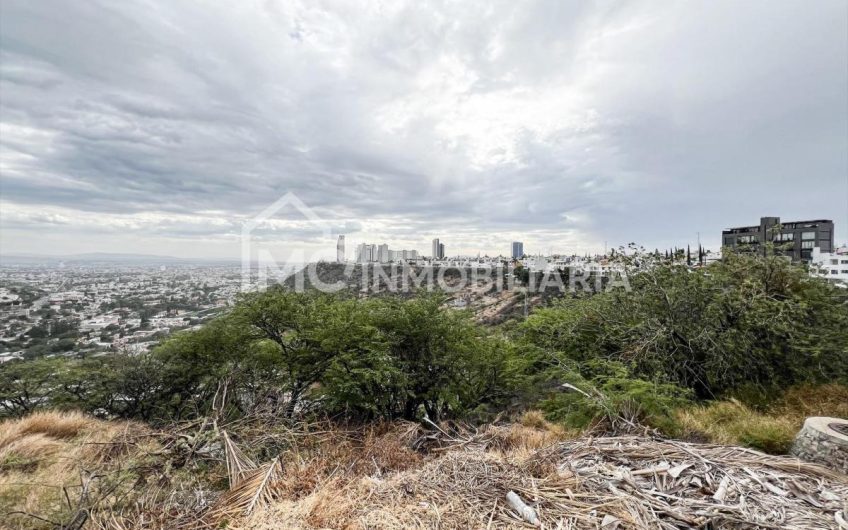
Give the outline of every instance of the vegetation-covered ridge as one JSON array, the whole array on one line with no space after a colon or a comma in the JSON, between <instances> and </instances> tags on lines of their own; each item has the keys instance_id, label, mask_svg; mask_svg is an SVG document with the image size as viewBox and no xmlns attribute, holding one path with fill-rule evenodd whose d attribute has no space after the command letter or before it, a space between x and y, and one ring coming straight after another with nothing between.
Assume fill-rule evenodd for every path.
<instances>
[{"instance_id":1,"label":"vegetation-covered ridge","mask_svg":"<svg viewBox=\"0 0 848 530\"><path fill-rule=\"evenodd\" d=\"M821 468L736 447L691 444L673 439L749 446L769 453L784 454L806 415L848 416L848 294L781 259L732 255L702 270L660 262L629 278L632 290L572 293L533 311L528 318L493 327L480 325L469 311L453 308L442 293L421 291L410 297L293 292L282 286L244 296L232 310L199 329L177 333L148 354L70 359L54 358L9 362L0 366L0 407L7 418L0 426L0 509L11 528L407 528L517 527L524 524L505 496L511 491L532 506L541 524L592 529L604 524L628 528L712 525L716 529L765 520L769 526L821 529L837 519L845 478ZM605 437L568 441L586 431Z\"/></svg>"},{"instance_id":2,"label":"vegetation-covered ridge","mask_svg":"<svg viewBox=\"0 0 848 530\"><path fill-rule=\"evenodd\" d=\"M228 393L224 417L232 419L267 410L285 417L335 417L350 421L442 419L486 420L500 413L541 407L549 419L576 428L621 415L675 435L681 429L676 409L723 398L735 398L752 409L766 408L789 387L800 384L845 383L848 372L848 293L779 258L728 254L723 261L698 270L661 262L629 278L632 289L568 295L534 311L528 318L492 328L477 324L469 311L446 307L444 294L422 291L409 298L390 296L357 297L349 293L292 292L281 287L243 296L234 309L198 330L178 333L148 354L75 359L55 358L5 363L0 369L0 405L6 415L20 415L42 408L73 408L112 418L122 417L162 423L205 416L213 409L215 395L224 387Z\"/></svg>"}]
</instances>

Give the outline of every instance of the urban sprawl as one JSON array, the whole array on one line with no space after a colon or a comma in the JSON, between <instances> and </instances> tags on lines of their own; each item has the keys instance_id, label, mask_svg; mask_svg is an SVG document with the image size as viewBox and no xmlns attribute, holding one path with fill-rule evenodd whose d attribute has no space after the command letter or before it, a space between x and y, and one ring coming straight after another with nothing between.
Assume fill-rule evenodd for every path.
<instances>
[{"instance_id":1,"label":"urban sprawl","mask_svg":"<svg viewBox=\"0 0 848 530\"><path fill-rule=\"evenodd\" d=\"M71 263L46 262L42 263L7 263L0 267L0 362L21 358L60 355L100 355L116 351L131 353L146 351L174 331L198 327L233 304L243 286L240 264L179 264ZM825 278L841 286L848 286L848 247L834 246L834 223L828 220L782 222L778 217L763 217L758 225L730 228L722 232L722 248L742 252L770 252L807 265L811 275ZM427 267L462 268L490 268L509 265L530 271L549 272L567 269L601 275L620 270L610 254L590 256L527 254L521 241L512 242L507 256L448 256L445 241L433 238L429 256L412 249L394 250L387 244L357 244L351 261L347 259L344 234L337 240L336 261L340 263L377 264L399 263ZM696 248L663 253L683 266L700 267L721 258L721 253Z\"/></svg>"}]
</instances>

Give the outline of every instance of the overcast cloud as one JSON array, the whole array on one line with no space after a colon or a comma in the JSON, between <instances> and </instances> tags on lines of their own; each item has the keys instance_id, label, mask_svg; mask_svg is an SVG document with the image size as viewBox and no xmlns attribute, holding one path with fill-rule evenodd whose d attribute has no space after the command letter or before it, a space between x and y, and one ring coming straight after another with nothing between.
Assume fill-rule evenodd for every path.
<instances>
[{"instance_id":1,"label":"overcast cloud","mask_svg":"<svg viewBox=\"0 0 848 530\"><path fill-rule=\"evenodd\" d=\"M355 2L285 1L193 2L162 0L108 2L3 0L0 15L0 248L4 254L109 251L204 257L237 257L241 223L290 190L353 242L366 240L429 253L429 239L441 236L451 253L507 253L510 240L523 240L527 251L583 252L635 241L653 249L702 241L716 248L722 227L757 223L763 214L795 219L829 218L837 222L837 243L848 240L848 4L843 0L788 1L502 2ZM334 254L334 241L284 214L263 236Z\"/></svg>"}]
</instances>

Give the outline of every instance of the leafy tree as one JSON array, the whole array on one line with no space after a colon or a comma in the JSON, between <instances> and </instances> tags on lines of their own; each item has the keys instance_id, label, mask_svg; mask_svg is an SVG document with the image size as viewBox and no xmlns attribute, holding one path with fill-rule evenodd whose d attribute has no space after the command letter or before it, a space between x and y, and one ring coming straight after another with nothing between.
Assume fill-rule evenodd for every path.
<instances>
[{"instance_id":1,"label":"leafy tree","mask_svg":"<svg viewBox=\"0 0 848 530\"><path fill-rule=\"evenodd\" d=\"M377 325L386 335L390 345L391 354L404 376L405 387L402 392L394 392L399 398L395 414L408 419L418 418L420 408L434 421L446 414L460 412L488 397L492 397L491 384L498 385L500 372L504 369L503 360L493 351L478 327L472 321L468 312L443 309L446 299L441 293L424 294L407 301L394 298L384 300L377 317ZM481 381L487 377L491 378L489 382Z\"/></svg>"},{"instance_id":2,"label":"leafy tree","mask_svg":"<svg viewBox=\"0 0 848 530\"><path fill-rule=\"evenodd\" d=\"M240 395L238 382L245 373L245 364L249 364L254 360L251 355L255 350L252 343L253 338L248 329L237 319L224 317L213 321L198 330L178 333L169 338L151 353L160 367L159 379L161 386L159 399L162 403L162 411L175 418L207 412L211 408L213 397L221 385L230 380L234 380L231 396L236 400L233 405L239 407L244 405L237 402Z\"/></svg>"},{"instance_id":3,"label":"leafy tree","mask_svg":"<svg viewBox=\"0 0 848 530\"><path fill-rule=\"evenodd\" d=\"M254 341L271 345L283 388L288 394L288 404L284 415L292 417L301 399L311 388L322 380L329 370L352 370L355 365L374 363L379 367L383 347L378 333L368 322L366 312L355 299L342 299L336 296L315 291L300 293L274 288L245 297L232 314L233 321L239 323Z\"/></svg>"},{"instance_id":4,"label":"leafy tree","mask_svg":"<svg viewBox=\"0 0 848 530\"><path fill-rule=\"evenodd\" d=\"M53 393L56 374L63 364L63 359L50 359L42 358L30 361L10 361L0 365L0 406L7 415L18 416L26 415L49 401Z\"/></svg>"},{"instance_id":5,"label":"leafy tree","mask_svg":"<svg viewBox=\"0 0 848 530\"><path fill-rule=\"evenodd\" d=\"M729 253L721 262L695 271L668 263L656 265L630 278L632 292L618 290L587 298L568 300L533 314L522 328L524 340L561 358L580 363L596 358L620 361L636 376L653 380L657 378L693 390L698 398L709 398L751 387L763 395L798 382L844 379L848 376L848 301L845 291L808 276L805 270L778 257L746 256Z\"/></svg>"}]
</instances>

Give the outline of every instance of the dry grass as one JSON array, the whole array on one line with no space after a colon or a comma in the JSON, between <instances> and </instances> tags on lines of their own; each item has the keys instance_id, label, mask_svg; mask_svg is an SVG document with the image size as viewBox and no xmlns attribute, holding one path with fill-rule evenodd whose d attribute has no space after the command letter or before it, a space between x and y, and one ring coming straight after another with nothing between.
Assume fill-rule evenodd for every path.
<instances>
[{"instance_id":1,"label":"dry grass","mask_svg":"<svg viewBox=\"0 0 848 530\"><path fill-rule=\"evenodd\" d=\"M87 472L96 473L108 468L111 473L127 462L127 449L115 450L116 446L127 445L119 442L129 431L136 432L144 429L137 424L102 422L75 412L37 412L23 419L0 422L0 514L4 514L2 527L12 530L22 529L49 528L49 524L29 514L58 523L70 520L76 510L83 482L89 481ZM90 490L93 497L104 492L100 482Z\"/></svg>"},{"instance_id":2,"label":"dry grass","mask_svg":"<svg viewBox=\"0 0 848 530\"><path fill-rule=\"evenodd\" d=\"M277 447L284 441L286 449L280 453L279 468L260 466L248 474L199 518L185 524L184 528L215 528L225 523L246 528L261 527L262 512L279 511L270 528L344 528L356 522L353 506L372 494L373 488L402 476L410 477L410 482L400 486L411 490L416 487L413 478L437 461L443 461L442 454L452 454L460 450L472 455L483 455L487 462L501 466L516 466L540 449L548 448L569 437L570 433L545 421L538 414L532 413L523 418L524 424L488 425L478 428L455 424L444 424L429 430L416 423L405 422L381 423L347 429L331 425L313 425L289 429L281 425L267 426L261 429L241 424L239 435L225 435L231 446L236 438L241 445L227 449L230 468L238 467L262 449L270 445ZM369 516L372 521L382 518L397 529L410 522L405 516L378 510ZM474 516L458 504L452 518L466 517L470 523ZM251 515L250 500L258 497L264 508ZM270 493L275 502L267 502ZM434 476L443 472L434 470Z\"/></svg>"},{"instance_id":3,"label":"dry grass","mask_svg":"<svg viewBox=\"0 0 848 530\"><path fill-rule=\"evenodd\" d=\"M267 429L262 438L265 443L278 439L285 439L288 447L272 465L260 466L218 499L204 515L184 524L184 528L217 528L222 524L253 512L249 502L258 494L261 504L268 506L268 493L273 492L274 498L298 505L302 518L315 522L317 528L328 526L323 521L333 519L332 512L341 505L336 497L336 488L350 492L361 477L372 477L376 480L420 466L427 457L416 448L416 442L422 440L422 429L418 424L405 422L375 424L350 430L329 425L310 425L305 432L278 425ZM244 433L256 431L249 427L243 429L240 438L247 441L242 445L247 448L252 440Z\"/></svg>"},{"instance_id":4,"label":"dry grass","mask_svg":"<svg viewBox=\"0 0 848 530\"><path fill-rule=\"evenodd\" d=\"M51 411L40 411L32 414L18 421L15 425L22 434L31 434L42 433L50 437L60 439L72 439L84 433L90 432L98 428L101 422L86 416L79 412L65 412L59 413Z\"/></svg>"},{"instance_id":5,"label":"dry grass","mask_svg":"<svg viewBox=\"0 0 848 530\"><path fill-rule=\"evenodd\" d=\"M437 435L404 426L382 427L357 438L350 433L328 436L322 447L311 446L309 454L326 456L321 465L306 459L307 466L294 466L291 458L280 478L261 491L253 484L235 497L242 501L257 493L269 500L248 514L240 501L227 514L227 527L246 530L296 529L393 529L528 528L506 501L506 493L512 491L533 507L544 528L596 529L601 528L664 529L707 526L718 530L754 527L808 530L831 527L844 508L840 501L848 492L848 478L821 467L786 457L774 457L737 447L693 444L632 436L568 439L568 433L554 427L551 431L537 414L529 414L518 423L463 430L460 426L440 426ZM429 440L429 450L390 469L362 464L374 457L371 447L403 454L423 438ZM204 520L204 528L213 528L223 522L218 518ZM730 403L735 407L728 415L738 417L740 405Z\"/></svg>"},{"instance_id":6,"label":"dry grass","mask_svg":"<svg viewBox=\"0 0 848 530\"><path fill-rule=\"evenodd\" d=\"M684 437L697 439L704 438L714 443L729 445L742 445L752 447L773 454L783 454L788 450L798 429L796 422L789 418L759 413L735 400L712 403L708 405L681 410L677 415Z\"/></svg>"},{"instance_id":7,"label":"dry grass","mask_svg":"<svg viewBox=\"0 0 848 530\"><path fill-rule=\"evenodd\" d=\"M844 509L840 501L848 492L848 479L832 471L785 457L772 457L740 448L682 443L627 436L614 438L586 438L554 444L522 460L512 459L509 453L482 451L477 444L462 444L425 461L421 466L386 476L335 477L300 499L281 498L246 518L231 521L231 527L246 530L299 529L400 529L529 528L505 502L506 492L513 491L532 506L545 529L595 529L604 528L673 530L684 527L727 529L763 527L805 530L834 527L836 517Z\"/></svg>"},{"instance_id":8,"label":"dry grass","mask_svg":"<svg viewBox=\"0 0 848 530\"><path fill-rule=\"evenodd\" d=\"M735 447L691 444L636 437L568 439L575 435L545 421L539 412L528 412L516 424L491 425L472 430L443 426L437 438L415 431L429 439L427 454L408 460L407 464L384 469L375 464L371 470L349 459L361 446L341 457L330 448L334 472L312 481L305 480L311 469L296 468L289 479L283 478L277 499L245 518L229 521L233 528L257 530L291 529L512 528L529 527L506 505L505 492L514 491L535 509L545 528L651 528L670 529L682 527L742 528L747 527L813 529L833 527L846 508L840 501L848 494L848 482L844 476L791 458L770 456ZM775 452L783 451L807 414L831 414L845 406L838 393L833 389L806 389L793 392L770 413L759 413L733 400L681 413L687 429L731 445L757 446ZM384 444L368 443L402 455L411 437L404 435ZM287 484L292 479L309 486L294 493ZM796 411L778 416L777 407Z\"/></svg>"},{"instance_id":9,"label":"dry grass","mask_svg":"<svg viewBox=\"0 0 848 530\"><path fill-rule=\"evenodd\" d=\"M533 421L528 421L523 416L519 423L504 425L490 425L481 430L477 438L485 442L483 449L490 452L496 452L507 456L512 460L520 460L528 457L538 450L549 447L559 442L578 436L578 432L569 431L560 426L546 422L540 423Z\"/></svg>"},{"instance_id":10,"label":"dry grass","mask_svg":"<svg viewBox=\"0 0 848 530\"><path fill-rule=\"evenodd\" d=\"M771 409L774 414L790 418L800 427L806 417L815 416L824 416L844 418L848 418L848 385L832 384L818 386L806 385L791 387L777 405Z\"/></svg>"},{"instance_id":11,"label":"dry grass","mask_svg":"<svg viewBox=\"0 0 848 530\"><path fill-rule=\"evenodd\" d=\"M235 529L266 530L275 529L528 528L506 503L506 493L511 490L534 508L545 529L652 528L667 530L706 525L716 529L759 527L808 530L832 527L847 507L839 504L848 494L848 478L787 457L773 457L736 447L701 445L635 436L574 438L576 434L546 421L541 413L532 410L511 423L471 427L456 423L425 427L415 423L399 422L346 427L327 423L288 427L272 419L244 420L223 427L204 420L176 426L151 441L149 431L133 423L103 422L72 413L45 413L0 424L0 514L20 509L56 521L67 521L71 514L61 488L66 485L72 500L78 495L81 469L97 470L122 483L124 488L102 500L87 528L95 530ZM731 400L679 413L687 432L728 445L744 444L779 451L809 414L840 415L848 405L844 387L794 389L770 412L758 412ZM0 528L16 530L50 528L48 524L18 515L3 519ZM165 455L152 466L145 454ZM148 468L146 476L133 468Z\"/></svg>"},{"instance_id":12,"label":"dry grass","mask_svg":"<svg viewBox=\"0 0 848 530\"><path fill-rule=\"evenodd\" d=\"M828 416L848 418L848 385L829 384L821 386L802 386L790 388L781 400L765 411L758 411L735 400L719 401L703 406L687 408L678 412L677 419L684 437L698 440L702 439L721 444L749 446L773 454L783 454L787 452L795 436L802 426L805 419L810 416Z\"/></svg>"}]
</instances>

